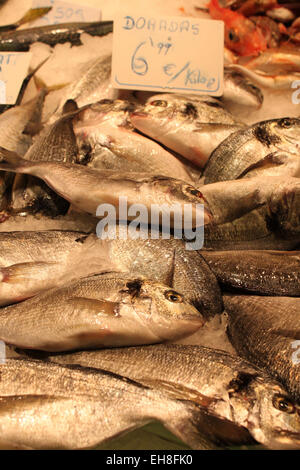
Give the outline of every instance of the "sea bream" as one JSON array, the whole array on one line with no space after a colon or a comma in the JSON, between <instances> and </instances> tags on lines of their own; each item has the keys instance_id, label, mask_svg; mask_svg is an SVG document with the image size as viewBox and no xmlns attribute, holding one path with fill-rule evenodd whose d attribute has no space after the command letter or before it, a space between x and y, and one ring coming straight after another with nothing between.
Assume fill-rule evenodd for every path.
<instances>
[{"instance_id":1,"label":"sea bream","mask_svg":"<svg viewBox=\"0 0 300 470\"><path fill-rule=\"evenodd\" d=\"M182 338L195 332L205 323L202 314L185 299L184 295L163 284L127 275L112 273L112 274L92 276L75 282L63 287L51 289L23 302L0 309L0 339L9 344L24 348L52 351L106 347L113 347L155 343Z\"/></svg>"},{"instance_id":2,"label":"sea bream","mask_svg":"<svg viewBox=\"0 0 300 470\"><path fill-rule=\"evenodd\" d=\"M206 412L202 419L202 425L208 438L215 442L247 442L251 436L260 443L270 448L300 448L300 429L299 402L295 402L281 385L261 370L243 359L220 350L196 346L167 344L163 345L124 348L112 350L89 351L60 355L51 355L48 359L56 363L78 365L97 368L124 375L154 389L164 391L174 398L192 401L199 405Z\"/></svg>"},{"instance_id":3,"label":"sea bream","mask_svg":"<svg viewBox=\"0 0 300 470\"><path fill-rule=\"evenodd\" d=\"M223 308L221 294L217 281L204 260L196 250L186 250L185 243L181 240L151 239L148 230L140 234L140 238L134 239L134 234L124 236L118 229L115 239L100 239L94 234L87 235L83 233L62 231L20 232L0 233L0 305L6 305L31 297L44 290L62 285L73 280L102 272L125 272L133 276L140 276L169 285L174 289L185 294L185 298L201 311L206 318L222 313Z\"/></svg>"},{"instance_id":4,"label":"sea bream","mask_svg":"<svg viewBox=\"0 0 300 470\"><path fill-rule=\"evenodd\" d=\"M228 334L231 342L239 354L265 370L283 384L292 396L299 402L300 398L300 382L299 337L300 327L299 315L300 303L300 298L282 297L236 296L226 295L224 299L226 310L229 316Z\"/></svg>"},{"instance_id":5,"label":"sea bream","mask_svg":"<svg viewBox=\"0 0 300 470\"><path fill-rule=\"evenodd\" d=\"M131 122L135 128L186 158L199 167L204 167L212 151L227 137L232 133L246 126L236 120L233 115L226 111L222 105L218 100L208 96L198 96L161 94L150 97L144 106L131 113Z\"/></svg>"},{"instance_id":6,"label":"sea bream","mask_svg":"<svg viewBox=\"0 0 300 470\"><path fill-rule=\"evenodd\" d=\"M193 227L201 226L211 222L211 214L201 193L198 189L180 180L168 177L137 173L131 173L125 174L121 172L88 168L77 164L58 162L30 161L23 159L15 153L1 148L0 155L0 169L39 177L53 190L76 207L76 208L93 215L103 217L104 213L98 211L99 205L107 203L115 207L117 220L121 217L125 217L125 221L136 218L127 214L123 215L119 210L121 197L127 198L128 205L135 204L142 204L147 210L147 214L151 213L151 207L155 204L159 206L165 203L165 208L172 209L171 222L172 227L176 218L184 219L184 205L190 204L190 222Z\"/></svg>"},{"instance_id":7,"label":"sea bream","mask_svg":"<svg viewBox=\"0 0 300 470\"><path fill-rule=\"evenodd\" d=\"M300 173L300 118L286 118L274 119L260 122L242 130L236 132L223 141L215 150L211 155L204 170L204 183L207 184L219 181L231 180L244 177L251 177L258 174L271 175L286 175L299 177Z\"/></svg>"},{"instance_id":8,"label":"sea bream","mask_svg":"<svg viewBox=\"0 0 300 470\"><path fill-rule=\"evenodd\" d=\"M135 103L122 100L114 100L104 99L83 109L74 116L74 131L77 139L80 155L80 162L89 166L101 169L108 169L129 172L148 172L152 174L169 176L191 182L191 177L184 164L157 143L135 132L128 115L137 107Z\"/></svg>"},{"instance_id":9,"label":"sea bream","mask_svg":"<svg viewBox=\"0 0 300 470\"><path fill-rule=\"evenodd\" d=\"M177 400L170 398L164 393L150 389L119 375L94 369L68 366L16 358L10 359L0 366L0 447L7 449L51 449L55 450L78 449L91 449L124 433L158 420L177 437L196 449L212 448L202 433L199 407L191 402Z\"/></svg>"}]
</instances>

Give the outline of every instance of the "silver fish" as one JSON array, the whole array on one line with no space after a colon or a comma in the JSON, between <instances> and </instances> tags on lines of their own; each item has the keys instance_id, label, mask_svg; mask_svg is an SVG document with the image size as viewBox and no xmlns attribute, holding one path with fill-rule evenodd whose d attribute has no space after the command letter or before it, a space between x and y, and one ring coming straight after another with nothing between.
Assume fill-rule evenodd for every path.
<instances>
[{"instance_id":1,"label":"silver fish","mask_svg":"<svg viewBox=\"0 0 300 470\"><path fill-rule=\"evenodd\" d=\"M120 197L126 197L129 205L136 203L145 205L149 213L152 205L165 203L168 208L173 208L171 224L174 224L177 214L182 220L184 204L191 204L191 219L193 227L211 222L211 214L202 196L201 192L194 187L173 178L136 173L125 174L107 170L100 170L84 167L80 165L58 162L28 161L20 157L15 153L2 148L0 152L2 156L0 163L0 169L23 174L28 174L39 177L52 189L79 209L95 216L100 204L108 203L116 207L116 217L123 217L119 212Z\"/></svg>"},{"instance_id":2,"label":"silver fish","mask_svg":"<svg viewBox=\"0 0 300 470\"><path fill-rule=\"evenodd\" d=\"M231 180L247 176L254 176L255 170L259 170L259 175L264 173L268 175L278 174L286 174L290 176L300 176L300 165L299 161L300 149L299 143L300 131L300 119L294 118L282 118L271 120L263 121L253 125L244 130L236 132L222 142L211 155L204 171L204 183L207 184L219 181Z\"/></svg>"},{"instance_id":3,"label":"silver fish","mask_svg":"<svg viewBox=\"0 0 300 470\"><path fill-rule=\"evenodd\" d=\"M229 317L228 331L230 340L237 351L252 362L265 369L274 377L282 383L293 397L299 402L300 396L300 365L299 354L300 324L299 319L300 299L287 297L228 296L223 297Z\"/></svg>"},{"instance_id":4,"label":"silver fish","mask_svg":"<svg viewBox=\"0 0 300 470\"><path fill-rule=\"evenodd\" d=\"M196 96L163 94L150 97L145 106L131 114L131 122L135 128L186 158L199 167L204 167L211 153L217 146L221 142L232 133L245 126L238 121L228 112L223 107L219 101L207 96L194 98Z\"/></svg>"},{"instance_id":5,"label":"silver fish","mask_svg":"<svg viewBox=\"0 0 300 470\"><path fill-rule=\"evenodd\" d=\"M210 448L197 425L199 410L193 403L171 399L164 393L150 389L119 375L93 369L66 366L22 359L8 359L5 364L0 365L1 376L0 385L0 448L41 449L88 449L93 448L121 434L140 427L154 420L162 422L166 428L195 449Z\"/></svg>"},{"instance_id":6,"label":"silver fish","mask_svg":"<svg viewBox=\"0 0 300 470\"><path fill-rule=\"evenodd\" d=\"M146 280L133 278L127 275L108 274L85 278L64 287L49 290L21 303L2 308L0 312L0 337L4 342L25 348L52 351L62 351L83 348L112 347L153 343L182 338L198 330L204 323L202 314L186 300L183 295L162 284Z\"/></svg>"},{"instance_id":7,"label":"silver fish","mask_svg":"<svg viewBox=\"0 0 300 470\"><path fill-rule=\"evenodd\" d=\"M50 356L49 360L63 364L75 364L87 367L94 367L117 373L124 374L128 377L154 389L160 389L175 398L187 399L196 403L207 411L203 420L208 437L213 440L227 440L242 442L246 429L254 439L270 448L300 448L300 430L299 403L296 404L281 385L266 374L245 360L222 351L198 346L172 345L157 345L152 346L116 349L116 350L89 351L72 354ZM295 412L289 414L289 408Z\"/></svg>"}]
</instances>

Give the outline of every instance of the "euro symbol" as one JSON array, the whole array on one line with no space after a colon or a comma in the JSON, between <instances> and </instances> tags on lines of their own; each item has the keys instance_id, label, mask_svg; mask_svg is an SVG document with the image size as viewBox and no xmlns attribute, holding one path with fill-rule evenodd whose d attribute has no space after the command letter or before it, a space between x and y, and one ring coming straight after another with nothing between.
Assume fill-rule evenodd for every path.
<instances>
[{"instance_id":1,"label":"euro symbol","mask_svg":"<svg viewBox=\"0 0 300 470\"><path fill-rule=\"evenodd\" d=\"M163 69L165 74L169 76L172 76L173 72L172 69L175 69L173 68L177 66L174 64L168 64L163 67Z\"/></svg>"}]
</instances>

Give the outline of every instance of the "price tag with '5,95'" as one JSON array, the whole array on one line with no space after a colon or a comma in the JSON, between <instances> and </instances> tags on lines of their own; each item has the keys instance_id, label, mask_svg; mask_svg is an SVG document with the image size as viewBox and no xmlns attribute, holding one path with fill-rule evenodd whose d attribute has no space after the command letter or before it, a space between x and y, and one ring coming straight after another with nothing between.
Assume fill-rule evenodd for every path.
<instances>
[{"instance_id":1,"label":"price tag with '5,95'","mask_svg":"<svg viewBox=\"0 0 300 470\"><path fill-rule=\"evenodd\" d=\"M128 14L116 18L114 22L113 52L112 65L112 84L117 88L167 92L206 94L214 96L221 96L223 92L224 23L220 21L182 17L150 17L134 14Z\"/></svg>"}]
</instances>

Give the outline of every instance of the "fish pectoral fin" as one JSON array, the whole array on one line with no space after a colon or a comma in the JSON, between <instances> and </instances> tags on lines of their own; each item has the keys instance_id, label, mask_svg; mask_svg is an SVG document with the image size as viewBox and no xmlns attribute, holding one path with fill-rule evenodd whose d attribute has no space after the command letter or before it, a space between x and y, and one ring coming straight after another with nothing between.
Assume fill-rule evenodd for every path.
<instances>
[{"instance_id":1,"label":"fish pectoral fin","mask_svg":"<svg viewBox=\"0 0 300 470\"><path fill-rule=\"evenodd\" d=\"M82 297L71 297L67 299L66 298L65 303L67 303L69 307L72 307L77 310L86 310L90 313L94 313L98 315L100 314L106 316L119 316L119 302L114 302L108 301L104 299L94 299Z\"/></svg>"},{"instance_id":2,"label":"fish pectoral fin","mask_svg":"<svg viewBox=\"0 0 300 470\"><path fill-rule=\"evenodd\" d=\"M20 263L5 267L0 268L0 282L13 284L21 281L28 280L36 278L40 279L41 271L42 271L58 263L54 262L29 262L25 263Z\"/></svg>"},{"instance_id":3,"label":"fish pectoral fin","mask_svg":"<svg viewBox=\"0 0 300 470\"><path fill-rule=\"evenodd\" d=\"M286 162L287 158L287 154L286 154L282 152L278 151L269 154L257 162L253 164L248 167L239 175L237 179L242 179L245 175L253 170L260 169L264 169L268 167L278 166L282 165Z\"/></svg>"},{"instance_id":4,"label":"fish pectoral fin","mask_svg":"<svg viewBox=\"0 0 300 470\"><path fill-rule=\"evenodd\" d=\"M213 398L204 395L200 393L196 390L177 383L162 380L146 379L147 380L141 379L143 380L139 380L142 384L152 388L158 389L167 392L169 396L175 399L186 400L191 401L197 404L206 408L215 401Z\"/></svg>"}]
</instances>

